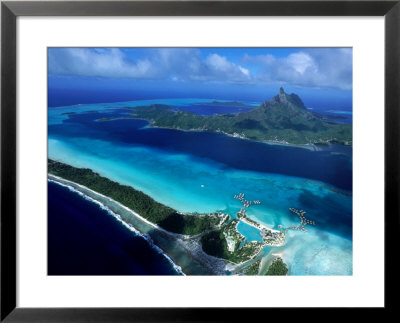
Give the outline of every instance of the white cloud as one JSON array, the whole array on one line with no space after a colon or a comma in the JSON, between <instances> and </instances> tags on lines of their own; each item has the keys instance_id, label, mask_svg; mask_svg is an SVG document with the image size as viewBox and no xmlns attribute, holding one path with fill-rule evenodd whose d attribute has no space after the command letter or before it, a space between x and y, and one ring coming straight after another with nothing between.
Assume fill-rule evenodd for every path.
<instances>
[{"instance_id":1,"label":"white cloud","mask_svg":"<svg viewBox=\"0 0 400 323\"><path fill-rule=\"evenodd\" d=\"M163 48L142 50L140 58L126 54L127 50L123 50L115 48L54 48L49 50L49 74L76 75L98 77L132 78L137 79L167 79L183 82L217 82L240 83L288 84L312 87L332 87L346 89L352 89L352 48L307 48L293 52L284 57L277 57L268 53L268 48L265 55L245 55L239 64L230 60L226 57L215 52L203 57L201 49L191 48Z\"/></svg>"},{"instance_id":2,"label":"white cloud","mask_svg":"<svg viewBox=\"0 0 400 323\"><path fill-rule=\"evenodd\" d=\"M53 74L79 75L84 76L111 77L153 77L157 72L149 60L138 60L135 62L129 62L121 50L116 48L108 49L69 48L58 48L49 50L49 72Z\"/></svg>"},{"instance_id":3,"label":"white cloud","mask_svg":"<svg viewBox=\"0 0 400 323\"><path fill-rule=\"evenodd\" d=\"M207 56L205 61L206 65L206 70L205 72L215 80L223 80L230 82L248 82L250 79L250 71L243 67L232 62L228 61L226 57L215 54L211 54Z\"/></svg>"},{"instance_id":4,"label":"white cloud","mask_svg":"<svg viewBox=\"0 0 400 323\"><path fill-rule=\"evenodd\" d=\"M191 48L171 48L153 49L149 50L146 59L138 59L134 61L130 60L120 49L106 49L102 48L98 49L82 48L58 48L49 50L49 73L54 74L108 77L145 78L169 78L175 81L202 81L241 82L248 81L250 77L250 70L229 61L226 57L215 54L211 54L204 59L202 58L200 50Z\"/></svg>"},{"instance_id":5,"label":"white cloud","mask_svg":"<svg viewBox=\"0 0 400 323\"><path fill-rule=\"evenodd\" d=\"M290 54L286 60L287 64L296 71L301 74L304 74L305 71L310 68L315 69L317 68L315 63L312 57L309 55L303 52L298 52L300 53L296 53Z\"/></svg>"},{"instance_id":6,"label":"white cloud","mask_svg":"<svg viewBox=\"0 0 400 323\"><path fill-rule=\"evenodd\" d=\"M249 70L241 66L238 66L239 70L245 75L248 77L250 76L250 74Z\"/></svg>"},{"instance_id":7,"label":"white cloud","mask_svg":"<svg viewBox=\"0 0 400 323\"><path fill-rule=\"evenodd\" d=\"M273 84L277 82L310 87L331 87L343 89L352 89L352 48L309 48L292 53L285 57L275 57L271 54L250 56L251 55L245 55L242 62L258 65L259 72L256 77L258 81Z\"/></svg>"},{"instance_id":8,"label":"white cloud","mask_svg":"<svg viewBox=\"0 0 400 323\"><path fill-rule=\"evenodd\" d=\"M210 54L206 59L206 63L212 68L216 70L222 71L226 71L230 68L232 64L229 63L226 58L217 54Z\"/></svg>"}]
</instances>

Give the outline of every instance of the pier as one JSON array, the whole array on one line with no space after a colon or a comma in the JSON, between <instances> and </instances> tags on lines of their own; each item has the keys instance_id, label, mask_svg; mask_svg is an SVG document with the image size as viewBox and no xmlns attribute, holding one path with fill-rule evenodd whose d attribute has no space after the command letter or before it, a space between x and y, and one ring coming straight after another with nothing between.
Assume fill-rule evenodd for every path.
<instances>
[{"instance_id":1,"label":"pier","mask_svg":"<svg viewBox=\"0 0 400 323\"><path fill-rule=\"evenodd\" d=\"M304 232L307 232L306 225L315 225L315 221L310 220L305 217L306 212L303 210L298 210L294 208L289 208L289 210L297 215L300 219L300 224L299 224L296 226L289 226L288 229L296 230Z\"/></svg>"},{"instance_id":2,"label":"pier","mask_svg":"<svg viewBox=\"0 0 400 323\"><path fill-rule=\"evenodd\" d=\"M243 203L243 206L237 214L237 218L241 221L260 230L260 234L263 240L264 245L275 246L280 246L284 244L286 239L286 231L281 230L282 226L280 224L280 230L274 230L265 226L260 223L249 218L246 213L246 208L252 205L258 205L262 203L258 200L252 201L245 200L245 193L239 193L238 195L234 195L234 198L237 199Z\"/></svg>"},{"instance_id":3,"label":"pier","mask_svg":"<svg viewBox=\"0 0 400 323\"><path fill-rule=\"evenodd\" d=\"M257 205L261 204L262 203L258 200L252 201L245 200L245 194L243 193L239 193L238 195L234 195L234 198L242 202L244 207L247 208L254 204Z\"/></svg>"}]
</instances>

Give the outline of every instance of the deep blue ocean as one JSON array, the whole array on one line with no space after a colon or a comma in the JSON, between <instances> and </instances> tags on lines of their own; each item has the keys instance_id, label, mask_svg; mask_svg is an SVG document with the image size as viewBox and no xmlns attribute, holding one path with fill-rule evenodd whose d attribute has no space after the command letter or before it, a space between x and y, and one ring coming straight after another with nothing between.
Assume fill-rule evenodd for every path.
<instances>
[{"instance_id":1,"label":"deep blue ocean","mask_svg":"<svg viewBox=\"0 0 400 323\"><path fill-rule=\"evenodd\" d=\"M104 209L67 188L48 181L48 275L173 275L177 274L165 257L152 248L144 238L135 234L119 223Z\"/></svg>"},{"instance_id":2,"label":"deep blue ocean","mask_svg":"<svg viewBox=\"0 0 400 323\"><path fill-rule=\"evenodd\" d=\"M109 122L94 122L104 116L105 113L91 112L70 115L64 122L62 127L55 125L49 125L49 134L55 138L72 137L79 138L84 133L86 138L109 141L128 147L134 145L138 145L166 151L177 154L184 153L201 158L206 158L223 164L236 169L282 174L319 180L329 183L343 189L352 190L352 184L351 147L346 147L341 145L323 146L317 152L302 148L292 147L286 147L278 145L267 145L263 143L238 139L210 132L185 132L168 129L146 127L149 123L143 120L129 119L122 119ZM107 117L125 117L129 114L124 109L107 112Z\"/></svg>"},{"instance_id":3,"label":"deep blue ocean","mask_svg":"<svg viewBox=\"0 0 400 323\"><path fill-rule=\"evenodd\" d=\"M224 211L234 217L240 208L240 203L233 199L233 195L242 192L252 199L260 200L262 205L249 208L248 215L266 225L276 229L280 225L286 226L298 224L299 219L287 210L291 207L307 210L307 217L317 222L316 228L310 228L307 234L290 231L285 247L272 248L266 257L279 253L288 264L292 275L352 275L352 147L339 145L319 146L316 150L289 146L273 145L235 138L221 134L206 132L188 132L150 127L147 121L132 119L119 119L103 122L96 121L104 117L129 117L129 110L121 108L146 104L136 101L129 102L102 104L92 104L49 109L49 157L79 167L87 167L111 179L141 190L158 201L183 212L205 212ZM99 216L103 211L96 205L65 189L56 188L53 183L49 187L49 265L55 258L61 264L49 273L64 269L70 273L82 273L82 265L89 272L104 268L103 274L130 274L136 270L138 274L164 274L177 273L164 257L156 252L135 253L139 250L145 250L146 240L135 236L109 216ZM169 99L148 102L170 104L176 108L207 115L225 113L230 109L207 105L207 100L193 99ZM99 253L94 250L99 245L106 249L107 258L118 257L109 267L97 265ZM73 257L77 248L85 249L80 245L88 245L87 253L92 255L93 261L86 261L90 256L79 256L81 249L76 252L77 257L63 261L56 250ZM339 119L345 122L351 122L351 112L331 109L326 118L342 115ZM249 240L257 240L257 233L242 225L238 230ZM68 239L58 239L64 235L77 236L75 242L67 243ZM50 243L54 231L55 244ZM98 238L101 243L90 244ZM70 205L75 208L67 209L64 205ZM251 106L255 102L242 102Z\"/></svg>"}]
</instances>

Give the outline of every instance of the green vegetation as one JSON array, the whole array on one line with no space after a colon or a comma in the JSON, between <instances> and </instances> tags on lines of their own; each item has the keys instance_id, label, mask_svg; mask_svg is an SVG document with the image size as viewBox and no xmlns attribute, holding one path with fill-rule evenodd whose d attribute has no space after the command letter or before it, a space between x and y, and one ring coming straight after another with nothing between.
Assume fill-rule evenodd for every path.
<instances>
[{"instance_id":1,"label":"green vegetation","mask_svg":"<svg viewBox=\"0 0 400 323\"><path fill-rule=\"evenodd\" d=\"M245 239L241 234L236 231L237 220L232 220L229 224L225 225L222 229L210 232L206 234L201 237L201 242L203 250L208 254L216 257L226 259L234 263L240 263L249 260L255 256L259 252L263 245L263 243L254 241L246 242L239 248L240 243ZM235 241L235 248L231 252L228 247L227 237L233 238ZM232 233L234 229L236 233Z\"/></svg>"},{"instance_id":2,"label":"green vegetation","mask_svg":"<svg viewBox=\"0 0 400 323\"><path fill-rule=\"evenodd\" d=\"M135 119L132 117L103 117L95 120L98 122L103 122L116 120L131 119Z\"/></svg>"},{"instance_id":3,"label":"green vegetation","mask_svg":"<svg viewBox=\"0 0 400 323\"><path fill-rule=\"evenodd\" d=\"M216 106L231 107L251 107L243 103L235 101L223 102L215 101L215 100L211 102L206 103L208 102L202 103L198 103L198 105Z\"/></svg>"},{"instance_id":4,"label":"green vegetation","mask_svg":"<svg viewBox=\"0 0 400 323\"><path fill-rule=\"evenodd\" d=\"M147 195L129 186L120 184L103 177L89 169L83 168L78 168L49 159L48 162L48 172L51 174L87 187L94 191L109 197L127 207L137 212L143 217L151 222L156 224L168 231L181 234L192 235L202 234L200 240L204 251L210 255L228 260L234 263L239 263L247 261L255 257L264 246L262 242L255 241L245 242L245 237L238 232L236 227L240 220L236 219L226 223L230 216L225 215L220 212L208 214L182 214L169 207L157 202ZM275 260L268 270L270 275L275 275L283 271L279 263L275 264ZM254 275L258 272L259 261L250 266L245 274ZM282 263L284 267L287 273L286 265Z\"/></svg>"},{"instance_id":5,"label":"green vegetation","mask_svg":"<svg viewBox=\"0 0 400 323\"><path fill-rule=\"evenodd\" d=\"M208 215L198 214L182 214L171 208L157 202L147 195L129 186L123 185L103 177L89 169L78 168L48 159L48 172L52 174L85 186L99 193L109 197L140 214L141 216L167 230L176 233L191 235L198 234L216 228L220 223L222 218L220 213L206 214Z\"/></svg>"},{"instance_id":6,"label":"green vegetation","mask_svg":"<svg viewBox=\"0 0 400 323\"><path fill-rule=\"evenodd\" d=\"M246 239L245 238L244 236L238 232L237 227L239 220L235 219L228 224L224 227L222 232L226 240L228 249L231 253L237 250L242 242Z\"/></svg>"},{"instance_id":7,"label":"green vegetation","mask_svg":"<svg viewBox=\"0 0 400 323\"><path fill-rule=\"evenodd\" d=\"M245 243L237 250L233 253L231 259L228 260L230 260L237 263L242 262L249 260L258 254L258 253L262 248L265 245L261 242L257 241L251 241Z\"/></svg>"},{"instance_id":8,"label":"green vegetation","mask_svg":"<svg viewBox=\"0 0 400 323\"><path fill-rule=\"evenodd\" d=\"M280 257L277 257L272 263L269 267L266 273L266 275L275 275L273 276L282 275L287 275L288 269L286 265Z\"/></svg>"},{"instance_id":9,"label":"green vegetation","mask_svg":"<svg viewBox=\"0 0 400 323\"><path fill-rule=\"evenodd\" d=\"M247 216L246 211L247 210L243 209L237 213L237 218L241 220L244 220L244 222L249 222L247 223L252 224L258 228L260 228L260 224L257 222L251 219Z\"/></svg>"},{"instance_id":10,"label":"green vegetation","mask_svg":"<svg viewBox=\"0 0 400 323\"><path fill-rule=\"evenodd\" d=\"M262 260L257 260L246 269L245 274L248 275L258 275L260 265L261 261Z\"/></svg>"},{"instance_id":11,"label":"green vegetation","mask_svg":"<svg viewBox=\"0 0 400 323\"><path fill-rule=\"evenodd\" d=\"M269 101L266 101L259 106L249 111L231 114L208 116L203 116L183 111L174 111L171 107L164 105L156 105L136 107L131 110L134 117L150 121L154 126L185 130L191 130L223 132L232 135L254 140L267 141L272 141L295 144L326 144L334 142L346 144L352 144L352 126L348 124L340 124L326 121L320 116L308 110L304 105L301 99L295 94L288 94L281 88L280 93Z\"/></svg>"},{"instance_id":12,"label":"green vegetation","mask_svg":"<svg viewBox=\"0 0 400 323\"><path fill-rule=\"evenodd\" d=\"M220 258L228 259L229 255L229 252L227 248L227 243L225 238L221 230L216 230L218 231L212 231L208 233L207 233L201 237L201 242L203 251L212 256Z\"/></svg>"}]
</instances>

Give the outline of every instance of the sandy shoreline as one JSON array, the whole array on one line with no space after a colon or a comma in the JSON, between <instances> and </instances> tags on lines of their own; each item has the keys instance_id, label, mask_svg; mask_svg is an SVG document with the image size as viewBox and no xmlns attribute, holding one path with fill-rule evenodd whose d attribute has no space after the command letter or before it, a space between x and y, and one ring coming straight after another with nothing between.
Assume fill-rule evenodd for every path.
<instances>
[{"instance_id":1,"label":"sandy shoreline","mask_svg":"<svg viewBox=\"0 0 400 323\"><path fill-rule=\"evenodd\" d=\"M206 254L202 249L198 240L185 235L177 234L167 231L155 224L142 217L142 216L118 202L106 196L92 190L87 187L48 173L48 179L61 185L69 187L110 210L117 215L117 220L121 221L126 227L132 228L151 240L149 242L162 251L173 265L177 272L181 271L182 274L197 275L225 275L227 264L223 259L216 258Z\"/></svg>"}]
</instances>

